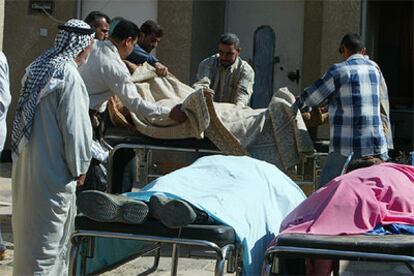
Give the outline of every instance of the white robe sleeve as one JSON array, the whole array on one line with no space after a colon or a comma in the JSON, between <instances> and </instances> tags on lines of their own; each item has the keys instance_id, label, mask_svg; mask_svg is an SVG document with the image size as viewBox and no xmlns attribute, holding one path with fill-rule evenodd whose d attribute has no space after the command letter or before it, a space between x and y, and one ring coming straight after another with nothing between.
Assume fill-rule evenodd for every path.
<instances>
[{"instance_id":1,"label":"white robe sleeve","mask_svg":"<svg viewBox=\"0 0 414 276\"><path fill-rule=\"evenodd\" d=\"M140 114L145 117L150 118L156 117L157 118L168 118L170 111L170 109L145 100L140 96L134 83L133 83L125 65L120 66L115 66L116 64L113 67L103 68L104 72L106 84L110 89L121 101L129 110L137 114ZM109 70L106 72L104 71Z\"/></svg>"},{"instance_id":2,"label":"white robe sleeve","mask_svg":"<svg viewBox=\"0 0 414 276\"><path fill-rule=\"evenodd\" d=\"M86 88L80 76L73 73L66 77L66 78L59 104L58 103L57 117L59 126L62 133L64 144L64 151L65 157L69 170L73 177L77 177L87 172L91 158L92 129L88 113L89 107L89 100Z\"/></svg>"},{"instance_id":3,"label":"white robe sleeve","mask_svg":"<svg viewBox=\"0 0 414 276\"><path fill-rule=\"evenodd\" d=\"M7 60L3 53L0 51L0 154L3 149L4 144L6 137L7 130L6 117L9 106L11 102L11 97L9 83L9 70Z\"/></svg>"}]
</instances>

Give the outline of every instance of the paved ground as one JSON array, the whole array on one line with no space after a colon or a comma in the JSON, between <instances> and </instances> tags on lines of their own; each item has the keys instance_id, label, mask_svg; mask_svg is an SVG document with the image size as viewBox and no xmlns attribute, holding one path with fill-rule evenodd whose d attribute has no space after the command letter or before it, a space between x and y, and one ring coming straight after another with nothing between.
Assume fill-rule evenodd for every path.
<instances>
[{"instance_id":1,"label":"paved ground","mask_svg":"<svg viewBox=\"0 0 414 276\"><path fill-rule=\"evenodd\" d=\"M7 163L0 163L0 224L4 240L8 249L5 260L0 261L0 275L5 276L12 275L13 263L13 240L11 228L11 181L10 177L11 171L11 164ZM393 275L411 275L406 267L402 265L392 265L385 263L345 262L341 262L341 275L374 275L378 276ZM211 260L201 260L185 258L181 258L178 267L178 275L193 276L214 275L214 262ZM143 257L134 260L112 271L102 274L107 276L111 275L124 276L137 275L144 271L152 265L153 257ZM159 269L151 275L170 275L170 265L171 259L167 257L162 257L159 265Z\"/></svg>"}]
</instances>

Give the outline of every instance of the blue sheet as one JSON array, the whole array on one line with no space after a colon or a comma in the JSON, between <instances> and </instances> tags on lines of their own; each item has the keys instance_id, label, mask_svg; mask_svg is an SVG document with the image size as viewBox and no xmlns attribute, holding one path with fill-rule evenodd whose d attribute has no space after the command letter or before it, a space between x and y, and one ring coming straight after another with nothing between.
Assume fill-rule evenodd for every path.
<instances>
[{"instance_id":1,"label":"blue sheet","mask_svg":"<svg viewBox=\"0 0 414 276\"><path fill-rule=\"evenodd\" d=\"M393 223L395 224L383 225L378 225L372 230L368 232L368 234L377 235L381 235L400 234L407 234L414 235L414 225L409 225L405 224Z\"/></svg>"},{"instance_id":2,"label":"blue sheet","mask_svg":"<svg viewBox=\"0 0 414 276\"><path fill-rule=\"evenodd\" d=\"M274 165L248 157L241 157L217 155L200 158L192 165L159 178L149 184L140 191L126 194L139 200L148 201L152 195L157 194L172 198L182 199L205 211L216 220L234 228L239 241L243 247L243 275L259 275L264 256L264 252L271 241L278 234L281 221L285 216L305 199L305 195L297 185ZM87 259L87 273L94 273L140 251L144 247L140 242L115 239L103 239L97 238L95 244L95 254L93 259Z\"/></svg>"},{"instance_id":3,"label":"blue sheet","mask_svg":"<svg viewBox=\"0 0 414 276\"><path fill-rule=\"evenodd\" d=\"M217 220L234 228L238 238L243 246L243 270L246 276L259 274L265 250L270 242L278 233L281 222L285 216L304 200L305 196L301 189L287 176L281 171L271 164L248 157L243 157L216 155L200 158L190 166L173 172L157 179L138 192L127 193L128 196L141 200L148 201L153 194L159 194L171 198L177 198L185 200L208 213Z\"/></svg>"}]
</instances>

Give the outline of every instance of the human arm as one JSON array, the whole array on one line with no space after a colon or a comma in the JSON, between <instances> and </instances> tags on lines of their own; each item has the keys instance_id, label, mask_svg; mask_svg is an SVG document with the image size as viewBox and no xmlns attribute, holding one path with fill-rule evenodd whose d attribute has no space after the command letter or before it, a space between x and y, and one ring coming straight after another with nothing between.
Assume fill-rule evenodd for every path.
<instances>
[{"instance_id":1,"label":"human arm","mask_svg":"<svg viewBox=\"0 0 414 276\"><path fill-rule=\"evenodd\" d=\"M89 107L89 98L86 89L80 76L70 76L65 78L65 82L63 86L58 104L57 113L57 119L62 136L64 145L64 154L67 166L73 178L78 180L80 176L84 175L88 170L91 158L92 129L88 113ZM73 71L68 74L76 74Z\"/></svg>"},{"instance_id":2,"label":"human arm","mask_svg":"<svg viewBox=\"0 0 414 276\"><path fill-rule=\"evenodd\" d=\"M331 67L324 75L323 77L315 82L310 86L306 88L301 96L296 100L295 105L301 110L307 107L312 107L317 106L320 104L333 93L336 91L334 67Z\"/></svg>"},{"instance_id":3,"label":"human arm","mask_svg":"<svg viewBox=\"0 0 414 276\"><path fill-rule=\"evenodd\" d=\"M234 103L237 105L242 106L248 106L250 101L251 96L253 92L254 78L254 73L253 69L249 66L245 66L242 71L241 74L236 90Z\"/></svg>"},{"instance_id":4,"label":"human arm","mask_svg":"<svg viewBox=\"0 0 414 276\"><path fill-rule=\"evenodd\" d=\"M133 74L136 70L137 68L138 70L139 65L138 65L127 60L123 60L123 61L127 67L130 73Z\"/></svg>"},{"instance_id":5,"label":"human arm","mask_svg":"<svg viewBox=\"0 0 414 276\"><path fill-rule=\"evenodd\" d=\"M136 85L132 82L131 77L124 63L114 63L109 66L105 66L102 68L103 76L102 80L108 88L112 93L113 95L117 96L124 105L132 112L136 114L139 114L149 119L154 117L163 118L167 118L170 112L170 108L167 108L145 100L139 95Z\"/></svg>"},{"instance_id":6,"label":"human arm","mask_svg":"<svg viewBox=\"0 0 414 276\"><path fill-rule=\"evenodd\" d=\"M180 123L185 121L187 119L187 115L181 110L182 104L179 104L175 106L171 109L170 115L169 113L169 118L175 121L180 122Z\"/></svg>"},{"instance_id":7,"label":"human arm","mask_svg":"<svg viewBox=\"0 0 414 276\"><path fill-rule=\"evenodd\" d=\"M213 67L212 63L210 59L206 59L199 63L197 74L196 76L197 80L193 85L194 90L195 89L204 88L210 88L212 77L213 79Z\"/></svg>"},{"instance_id":8,"label":"human arm","mask_svg":"<svg viewBox=\"0 0 414 276\"><path fill-rule=\"evenodd\" d=\"M7 60L4 55L5 54L2 54L0 60L0 119L5 118L6 114L7 114L8 108L11 102L10 86L9 79L9 70L7 62Z\"/></svg>"},{"instance_id":9,"label":"human arm","mask_svg":"<svg viewBox=\"0 0 414 276\"><path fill-rule=\"evenodd\" d=\"M160 63L161 62L156 62L154 65L154 66L156 70L157 75L161 77L163 77L167 76L168 72L169 72L167 67Z\"/></svg>"},{"instance_id":10,"label":"human arm","mask_svg":"<svg viewBox=\"0 0 414 276\"><path fill-rule=\"evenodd\" d=\"M153 66L155 66L156 63L159 62L158 59L149 53L148 53L143 49L137 45L134 48L133 52L127 57L127 60L133 63L138 65L143 63L146 62Z\"/></svg>"}]
</instances>

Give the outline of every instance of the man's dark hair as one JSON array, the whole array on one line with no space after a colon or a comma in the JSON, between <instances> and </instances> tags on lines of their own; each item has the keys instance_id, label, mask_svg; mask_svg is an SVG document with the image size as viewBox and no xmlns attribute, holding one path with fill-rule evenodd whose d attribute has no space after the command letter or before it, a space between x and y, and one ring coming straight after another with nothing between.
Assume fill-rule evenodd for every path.
<instances>
[{"instance_id":1,"label":"man's dark hair","mask_svg":"<svg viewBox=\"0 0 414 276\"><path fill-rule=\"evenodd\" d=\"M91 11L86 17L84 21L92 27L96 27L95 25L99 18L105 18L105 19L109 25L111 22L109 16L108 16L105 14L98 11Z\"/></svg>"},{"instance_id":2,"label":"man's dark hair","mask_svg":"<svg viewBox=\"0 0 414 276\"><path fill-rule=\"evenodd\" d=\"M379 158L371 156L366 156L368 157L362 157L351 161L347 167L346 169L346 173L361 168L363 168L379 164L383 163L384 161Z\"/></svg>"},{"instance_id":3,"label":"man's dark hair","mask_svg":"<svg viewBox=\"0 0 414 276\"><path fill-rule=\"evenodd\" d=\"M127 37L131 37L135 40L138 36L140 31L137 25L134 23L128 20L122 19L116 25L113 31L109 37L117 41L124 41L122 40L129 38Z\"/></svg>"},{"instance_id":4,"label":"man's dark hair","mask_svg":"<svg viewBox=\"0 0 414 276\"><path fill-rule=\"evenodd\" d=\"M353 54L360 52L364 47L359 34L355 33L347 33L342 39L340 45L340 52L342 55L341 48L343 46L346 48Z\"/></svg>"},{"instance_id":5,"label":"man's dark hair","mask_svg":"<svg viewBox=\"0 0 414 276\"><path fill-rule=\"evenodd\" d=\"M234 45L235 48L238 49L240 48L240 43L239 39L236 34L232 33L226 33L221 35L219 43L220 42L221 44L230 45Z\"/></svg>"},{"instance_id":6,"label":"man's dark hair","mask_svg":"<svg viewBox=\"0 0 414 276\"><path fill-rule=\"evenodd\" d=\"M154 34L158 37L162 37L163 35L163 30L161 26L157 23L151 20L146 20L141 26L141 32L145 34L145 35L149 35Z\"/></svg>"}]
</instances>

